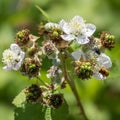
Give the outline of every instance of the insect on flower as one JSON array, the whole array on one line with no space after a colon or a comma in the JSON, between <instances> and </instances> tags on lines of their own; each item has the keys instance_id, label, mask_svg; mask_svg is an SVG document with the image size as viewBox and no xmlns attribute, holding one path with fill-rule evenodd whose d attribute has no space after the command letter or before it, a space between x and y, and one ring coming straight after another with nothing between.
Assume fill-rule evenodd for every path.
<instances>
[{"instance_id":1,"label":"insect on flower","mask_svg":"<svg viewBox=\"0 0 120 120\"><path fill-rule=\"evenodd\" d=\"M101 53L100 49L96 46L95 45L92 49L93 51L99 55L101 54Z\"/></svg>"},{"instance_id":2,"label":"insect on flower","mask_svg":"<svg viewBox=\"0 0 120 120\"><path fill-rule=\"evenodd\" d=\"M108 76L109 74L108 68L107 70L105 67L101 67L103 68L100 68L99 73L100 73L104 76Z\"/></svg>"}]
</instances>

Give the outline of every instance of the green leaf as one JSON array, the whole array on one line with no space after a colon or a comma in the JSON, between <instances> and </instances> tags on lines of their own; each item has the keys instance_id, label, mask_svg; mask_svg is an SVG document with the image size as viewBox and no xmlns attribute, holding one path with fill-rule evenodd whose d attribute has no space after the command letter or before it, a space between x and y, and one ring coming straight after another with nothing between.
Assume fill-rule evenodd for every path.
<instances>
[{"instance_id":1,"label":"green leaf","mask_svg":"<svg viewBox=\"0 0 120 120\"><path fill-rule=\"evenodd\" d=\"M35 104L30 103L26 103L23 107L17 107L14 112L14 119L17 120L67 120L68 114L69 113L68 110L68 106L66 102L64 102L64 104L60 107L56 109L51 108L43 105L39 103Z\"/></svg>"},{"instance_id":2,"label":"green leaf","mask_svg":"<svg viewBox=\"0 0 120 120\"><path fill-rule=\"evenodd\" d=\"M43 105L39 103L34 104L32 103L26 103L25 101L26 99L25 94L23 89L19 94L18 97L17 95L13 101L13 103L16 107L16 108L14 112L14 116L15 120L67 120L68 114L69 113L68 110L68 106L65 100L64 103L58 108L57 109L51 108L47 106Z\"/></svg>"},{"instance_id":3,"label":"green leaf","mask_svg":"<svg viewBox=\"0 0 120 120\"><path fill-rule=\"evenodd\" d=\"M50 17L48 15L42 8L37 5L36 6L36 7L42 14L47 20L48 21L50 21Z\"/></svg>"},{"instance_id":4,"label":"green leaf","mask_svg":"<svg viewBox=\"0 0 120 120\"><path fill-rule=\"evenodd\" d=\"M51 116L52 120L67 120L69 112L68 107L68 103L67 105L66 101L64 101L63 105L56 109L51 108Z\"/></svg>"},{"instance_id":5,"label":"green leaf","mask_svg":"<svg viewBox=\"0 0 120 120\"><path fill-rule=\"evenodd\" d=\"M26 103L24 107L20 107L15 109L14 118L14 120L47 120L45 118L46 106L42 105L38 103L37 104L27 103L27 105Z\"/></svg>"},{"instance_id":6,"label":"green leaf","mask_svg":"<svg viewBox=\"0 0 120 120\"><path fill-rule=\"evenodd\" d=\"M26 98L26 96L24 92L24 90L22 90L14 99L12 103L17 107L22 107L24 102L25 102Z\"/></svg>"}]
</instances>

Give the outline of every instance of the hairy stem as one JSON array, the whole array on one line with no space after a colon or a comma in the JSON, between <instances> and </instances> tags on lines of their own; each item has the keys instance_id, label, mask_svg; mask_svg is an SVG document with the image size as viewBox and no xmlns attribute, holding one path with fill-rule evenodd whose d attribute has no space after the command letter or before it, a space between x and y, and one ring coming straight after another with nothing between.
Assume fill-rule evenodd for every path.
<instances>
[{"instance_id":1,"label":"hairy stem","mask_svg":"<svg viewBox=\"0 0 120 120\"><path fill-rule=\"evenodd\" d=\"M88 120L87 116L86 115L83 107L80 99L80 96L79 96L76 88L74 82L68 74L66 63L66 59L64 53L62 56L62 60L64 72L64 75L65 79L69 85L76 99L77 103L78 106L80 110L80 114L82 115L83 119L84 120Z\"/></svg>"}]
</instances>

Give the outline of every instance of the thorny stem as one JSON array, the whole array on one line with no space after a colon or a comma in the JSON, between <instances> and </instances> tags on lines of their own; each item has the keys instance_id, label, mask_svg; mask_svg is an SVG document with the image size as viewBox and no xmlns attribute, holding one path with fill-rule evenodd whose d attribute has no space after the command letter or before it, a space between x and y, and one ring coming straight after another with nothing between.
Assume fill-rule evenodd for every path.
<instances>
[{"instance_id":1,"label":"thorny stem","mask_svg":"<svg viewBox=\"0 0 120 120\"><path fill-rule=\"evenodd\" d=\"M64 71L64 75L65 79L69 85L76 99L77 103L78 106L80 110L80 114L82 115L83 119L84 120L88 120L87 116L86 115L82 104L80 98L80 96L79 96L76 88L73 80L71 80L70 75L69 77L66 64L66 60L64 59L66 59L64 54L63 53L61 60L62 58L63 67Z\"/></svg>"}]
</instances>

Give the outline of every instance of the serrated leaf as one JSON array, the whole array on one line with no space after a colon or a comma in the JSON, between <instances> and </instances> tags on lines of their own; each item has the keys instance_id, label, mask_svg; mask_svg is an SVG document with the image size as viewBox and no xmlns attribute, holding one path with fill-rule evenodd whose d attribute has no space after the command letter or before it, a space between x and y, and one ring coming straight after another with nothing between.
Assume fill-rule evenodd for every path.
<instances>
[{"instance_id":1,"label":"serrated leaf","mask_svg":"<svg viewBox=\"0 0 120 120\"><path fill-rule=\"evenodd\" d=\"M26 103L24 107L20 107L15 109L14 118L14 120L47 120L45 118L46 106L42 105L38 103L37 104L27 103L27 105Z\"/></svg>"},{"instance_id":2,"label":"serrated leaf","mask_svg":"<svg viewBox=\"0 0 120 120\"><path fill-rule=\"evenodd\" d=\"M36 7L42 14L47 20L48 21L50 21L50 18L46 12L41 8L37 5L36 6Z\"/></svg>"},{"instance_id":3,"label":"serrated leaf","mask_svg":"<svg viewBox=\"0 0 120 120\"><path fill-rule=\"evenodd\" d=\"M15 120L67 120L68 114L69 113L68 110L68 106L65 100L64 103L60 107L56 109L45 106L39 103L35 104L29 103L25 103L25 94L23 89L21 93L20 91L20 94L13 100L13 104L17 107L14 112L14 116Z\"/></svg>"},{"instance_id":4,"label":"serrated leaf","mask_svg":"<svg viewBox=\"0 0 120 120\"><path fill-rule=\"evenodd\" d=\"M51 112L51 116L52 120L67 120L68 114L69 114L68 105L66 101L64 101L63 105L56 109L53 109L52 107Z\"/></svg>"},{"instance_id":5,"label":"serrated leaf","mask_svg":"<svg viewBox=\"0 0 120 120\"><path fill-rule=\"evenodd\" d=\"M22 106L26 99L26 96L23 89L14 99L12 103L17 107L22 107Z\"/></svg>"}]
</instances>

